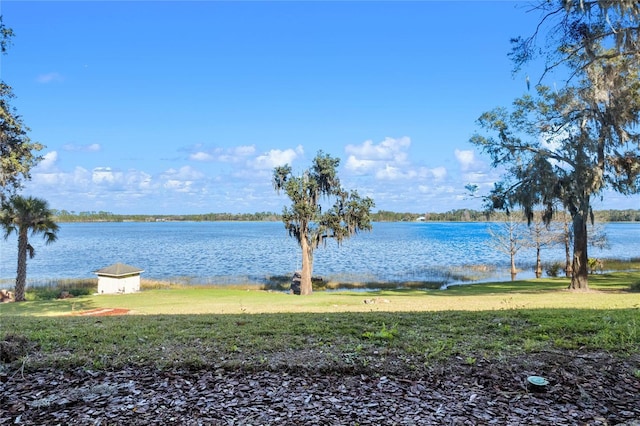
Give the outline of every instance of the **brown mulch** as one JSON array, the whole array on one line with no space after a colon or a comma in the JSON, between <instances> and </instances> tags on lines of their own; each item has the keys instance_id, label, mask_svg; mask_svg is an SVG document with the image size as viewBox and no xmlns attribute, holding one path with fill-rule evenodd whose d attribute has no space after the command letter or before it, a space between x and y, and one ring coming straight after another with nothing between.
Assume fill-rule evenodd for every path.
<instances>
[{"instance_id":1,"label":"brown mulch","mask_svg":"<svg viewBox=\"0 0 640 426\"><path fill-rule=\"evenodd\" d=\"M19 367L8 374L0 375L0 425L374 425L613 425L640 426L640 356L620 360L604 353L578 354L547 352L501 360L479 360L472 365L458 357L445 364L426 368L424 374L386 375L373 372L322 373L300 367L284 371L192 370L179 368L161 371L150 367L130 367L112 371L92 371L87 369L22 371ZM551 382L543 393L528 388L525 378L530 375L543 375Z\"/></svg>"}]
</instances>

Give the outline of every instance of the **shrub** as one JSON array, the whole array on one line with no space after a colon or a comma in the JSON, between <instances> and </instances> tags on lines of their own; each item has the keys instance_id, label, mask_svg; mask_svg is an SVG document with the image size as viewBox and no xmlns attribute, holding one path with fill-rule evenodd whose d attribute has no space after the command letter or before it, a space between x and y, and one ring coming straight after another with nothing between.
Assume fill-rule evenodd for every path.
<instances>
[{"instance_id":1,"label":"shrub","mask_svg":"<svg viewBox=\"0 0 640 426\"><path fill-rule=\"evenodd\" d=\"M89 279L85 280L79 279L81 280L63 280L50 282L45 285L30 287L27 291L29 300L52 300L60 298L64 294L74 297L90 295L97 291L97 281Z\"/></svg>"},{"instance_id":2,"label":"shrub","mask_svg":"<svg viewBox=\"0 0 640 426\"><path fill-rule=\"evenodd\" d=\"M548 277L558 277L560 273L560 272L564 270L564 265L559 262L555 262L547 265L546 264L545 271Z\"/></svg>"},{"instance_id":3,"label":"shrub","mask_svg":"<svg viewBox=\"0 0 640 426\"><path fill-rule=\"evenodd\" d=\"M630 286L630 291L635 292L640 292L640 281L633 283Z\"/></svg>"},{"instance_id":4,"label":"shrub","mask_svg":"<svg viewBox=\"0 0 640 426\"><path fill-rule=\"evenodd\" d=\"M602 273L604 269L604 265L602 261L602 260L595 258L589 258L588 261L589 274Z\"/></svg>"}]
</instances>

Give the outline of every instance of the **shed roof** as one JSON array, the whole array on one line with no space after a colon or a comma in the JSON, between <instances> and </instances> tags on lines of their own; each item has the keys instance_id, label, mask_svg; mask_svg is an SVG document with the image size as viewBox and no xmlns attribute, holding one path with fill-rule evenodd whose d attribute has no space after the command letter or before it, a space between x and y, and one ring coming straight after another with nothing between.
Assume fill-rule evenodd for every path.
<instances>
[{"instance_id":1,"label":"shed roof","mask_svg":"<svg viewBox=\"0 0 640 426\"><path fill-rule=\"evenodd\" d=\"M122 276L137 274L144 272L144 270L133 266L121 263L117 263L110 266L100 269L94 272L98 275L117 277Z\"/></svg>"}]
</instances>

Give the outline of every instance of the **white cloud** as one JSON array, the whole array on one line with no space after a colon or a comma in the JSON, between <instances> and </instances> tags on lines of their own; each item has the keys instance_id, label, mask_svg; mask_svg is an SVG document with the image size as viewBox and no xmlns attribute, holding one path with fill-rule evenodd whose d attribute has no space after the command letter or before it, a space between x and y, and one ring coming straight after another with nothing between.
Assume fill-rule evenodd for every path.
<instances>
[{"instance_id":1,"label":"white cloud","mask_svg":"<svg viewBox=\"0 0 640 426\"><path fill-rule=\"evenodd\" d=\"M36 169L36 173L45 173L54 170L58 159L58 153L55 151L51 151L51 152L44 154L42 160L38 164Z\"/></svg>"},{"instance_id":2,"label":"white cloud","mask_svg":"<svg viewBox=\"0 0 640 426\"><path fill-rule=\"evenodd\" d=\"M354 156L355 155L350 155L347 159L346 165L346 169L357 174L364 174L373 169L379 164L373 160L360 159Z\"/></svg>"},{"instance_id":3,"label":"white cloud","mask_svg":"<svg viewBox=\"0 0 640 426\"><path fill-rule=\"evenodd\" d=\"M367 140L360 145L347 145L344 150L348 155L345 166L347 171L361 175L372 174L379 179L388 179L393 180L403 178L413 178L419 173L410 169L408 159L408 150L411 144L410 137L402 137L397 139L386 137L383 141L378 144L374 144L371 140Z\"/></svg>"},{"instance_id":4,"label":"white cloud","mask_svg":"<svg viewBox=\"0 0 640 426\"><path fill-rule=\"evenodd\" d=\"M170 190L183 193L190 192L194 182L186 181L182 181L170 179L165 182L163 186L167 189Z\"/></svg>"},{"instance_id":5,"label":"white cloud","mask_svg":"<svg viewBox=\"0 0 640 426\"><path fill-rule=\"evenodd\" d=\"M407 173L403 173L399 168L391 166L387 164L384 168L377 171L376 174L376 178L381 179L395 180L397 179L409 177Z\"/></svg>"},{"instance_id":6,"label":"white cloud","mask_svg":"<svg viewBox=\"0 0 640 426\"><path fill-rule=\"evenodd\" d=\"M411 145L410 137L392 138L388 137L378 144L374 144L370 139L359 145L347 145L345 150L349 155L346 162L345 167L348 172L358 175L373 175L377 180L424 179L442 179L448 174L444 167L429 168L415 165L409 161L409 149Z\"/></svg>"},{"instance_id":7,"label":"white cloud","mask_svg":"<svg viewBox=\"0 0 640 426\"><path fill-rule=\"evenodd\" d=\"M240 146L232 149L232 150L235 155L244 157L249 156L254 154L256 150L255 145L251 145L247 146Z\"/></svg>"},{"instance_id":8,"label":"white cloud","mask_svg":"<svg viewBox=\"0 0 640 426\"><path fill-rule=\"evenodd\" d=\"M195 161L200 161L205 162L214 161L215 157L212 155L208 153L204 152L198 152L191 154L189 157L190 160Z\"/></svg>"},{"instance_id":9,"label":"white cloud","mask_svg":"<svg viewBox=\"0 0 640 426\"><path fill-rule=\"evenodd\" d=\"M53 186L58 184L59 180L59 175L56 173L34 173L32 176L32 181L38 184L48 186Z\"/></svg>"},{"instance_id":10,"label":"white cloud","mask_svg":"<svg viewBox=\"0 0 640 426\"><path fill-rule=\"evenodd\" d=\"M280 150L276 149L271 150L249 161L248 164L255 169L262 170L269 169L287 164L291 164L296 158L304 153L302 146L299 145L295 150L293 149Z\"/></svg>"},{"instance_id":11,"label":"white cloud","mask_svg":"<svg viewBox=\"0 0 640 426\"><path fill-rule=\"evenodd\" d=\"M246 145L228 148L213 148L208 150L204 149L202 145L198 144L191 148L197 151L195 151L188 156L189 160L203 162L213 162L215 161L229 163L236 163L244 160L255 153L255 145Z\"/></svg>"},{"instance_id":12,"label":"white cloud","mask_svg":"<svg viewBox=\"0 0 640 426\"><path fill-rule=\"evenodd\" d=\"M438 167L431 169L424 167L417 168L413 167L398 167L387 164L384 168L380 169L375 172L375 177L380 180L393 180L406 179L441 181L447 176L447 170L443 167Z\"/></svg>"},{"instance_id":13,"label":"white cloud","mask_svg":"<svg viewBox=\"0 0 640 426\"><path fill-rule=\"evenodd\" d=\"M52 73L48 73L37 75L36 80L38 83L45 84L56 82L61 82L64 80L61 74L60 74L56 72L50 72Z\"/></svg>"},{"instance_id":14,"label":"white cloud","mask_svg":"<svg viewBox=\"0 0 640 426\"><path fill-rule=\"evenodd\" d=\"M96 184L112 184L121 179L122 177L122 172L115 172L109 167L98 167L93 169L92 174L92 182Z\"/></svg>"},{"instance_id":15,"label":"white cloud","mask_svg":"<svg viewBox=\"0 0 640 426\"><path fill-rule=\"evenodd\" d=\"M190 180L195 180L202 179L205 175L201 172L189 166L184 166L178 169L169 169L162 174L162 178L167 179L174 179L183 181Z\"/></svg>"},{"instance_id":16,"label":"white cloud","mask_svg":"<svg viewBox=\"0 0 640 426\"><path fill-rule=\"evenodd\" d=\"M101 145L96 143L91 144L80 145L72 144L66 144L63 146L63 150L73 152L97 152L101 150Z\"/></svg>"},{"instance_id":17,"label":"white cloud","mask_svg":"<svg viewBox=\"0 0 640 426\"><path fill-rule=\"evenodd\" d=\"M365 141L362 145L346 145L345 152L356 159L361 159L379 161L384 161L397 163L406 161L407 157L406 150L411 146L411 141L409 137L402 137L397 139L386 137L385 140L376 145L370 140Z\"/></svg>"},{"instance_id":18,"label":"white cloud","mask_svg":"<svg viewBox=\"0 0 640 426\"><path fill-rule=\"evenodd\" d=\"M459 190L449 185L439 185L435 186L427 185L418 185L418 191L423 194L428 195L432 198L439 195L446 194L452 194Z\"/></svg>"},{"instance_id":19,"label":"white cloud","mask_svg":"<svg viewBox=\"0 0 640 426\"><path fill-rule=\"evenodd\" d=\"M61 192L81 192L92 185L93 172L79 166L72 171L68 172L58 171L55 167L45 170L38 166L32 174L32 179L28 184L48 195L52 195Z\"/></svg>"},{"instance_id":20,"label":"white cloud","mask_svg":"<svg viewBox=\"0 0 640 426\"><path fill-rule=\"evenodd\" d=\"M501 173L501 169L492 169L482 160L476 157L475 151L469 150L460 150L456 149L454 152L456 158L460 166L461 173L461 184L471 184L478 185L480 191L490 189L499 178Z\"/></svg>"},{"instance_id":21,"label":"white cloud","mask_svg":"<svg viewBox=\"0 0 640 426\"><path fill-rule=\"evenodd\" d=\"M189 193L198 192L203 185L206 176L201 172L189 166L184 166L177 169L171 168L162 173L159 177L161 187L171 192L184 193ZM144 187L150 187L149 178L148 176L147 179L139 183Z\"/></svg>"},{"instance_id":22,"label":"white cloud","mask_svg":"<svg viewBox=\"0 0 640 426\"><path fill-rule=\"evenodd\" d=\"M459 163L462 170L468 170L473 167L476 163L474 151L470 150L462 150L456 149L454 152L455 156Z\"/></svg>"},{"instance_id":23,"label":"white cloud","mask_svg":"<svg viewBox=\"0 0 640 426\"><path fill-rule=\"evenodd\" d=\"M446 168L442 167L435 167L437 168L431 169L431 173L436 180L441 180L445 178L447 174L447 172Z\"/></svg>"}]
</instances>

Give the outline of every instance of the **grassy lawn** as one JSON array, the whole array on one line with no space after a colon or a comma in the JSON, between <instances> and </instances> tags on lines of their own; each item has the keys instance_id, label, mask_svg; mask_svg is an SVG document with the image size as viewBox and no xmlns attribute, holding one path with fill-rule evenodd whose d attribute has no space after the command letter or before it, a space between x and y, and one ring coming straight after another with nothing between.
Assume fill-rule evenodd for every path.
<instances>
[{"instance_id":1,"label":"grassy lawn","mask_svg":"<svg viewBox=\"0 0 640 426\"><path fill-rule=\"evenodd\" d=\"M130 365L153 365L161 369L176 365L213 368L273 369L310 367L331 370L419 372L432 363L456 357L462 362L471 364L482 358L497 358L541 351L607 351L623 357L640 352L640 293L629 292L629 287L640 282L640 271L593 276L590 280L591 292L568 292L566 279L545 279L458 286L446 290L357 292L320 292L304 297L275 292L200 288L179 288L168 290L148 290L136 294L85 296L72 299L0 304L0 338L10 334L24 336L39 347L19 360L25 369L49 366L101 369ZM97 317L79 315L83 311L97 308L123 308L131 310L130 315Z\"/></svg>"}]
</instances>

